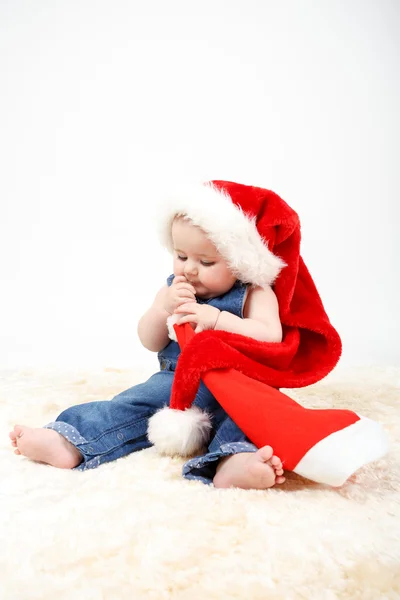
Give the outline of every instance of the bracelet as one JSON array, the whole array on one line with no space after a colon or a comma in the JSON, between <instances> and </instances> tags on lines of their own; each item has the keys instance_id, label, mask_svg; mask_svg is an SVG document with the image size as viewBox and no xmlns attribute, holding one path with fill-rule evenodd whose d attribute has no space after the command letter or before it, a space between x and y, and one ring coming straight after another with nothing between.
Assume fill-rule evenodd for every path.
<instances>
[{"instance_id":1,"label":"bracelet","mask_svg":"<svg viewBox=\"0 0 400 600\"><path fill-rule=\"evenodd\" d=\"M222 311L220 310L219 310L216 320L213 327L213 330L215 330L215 328L217 324L217 323Z\"/></svg>"}]
</instances>

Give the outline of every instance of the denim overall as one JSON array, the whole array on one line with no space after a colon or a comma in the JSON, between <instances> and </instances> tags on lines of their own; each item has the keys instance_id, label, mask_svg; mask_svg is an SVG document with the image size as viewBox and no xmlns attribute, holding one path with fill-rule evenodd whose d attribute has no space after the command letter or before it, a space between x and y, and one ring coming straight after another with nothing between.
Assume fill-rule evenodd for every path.
<instances>
[{"instance_id":1,"label":"denim overall","mask_svg":"<svg viewBox=\"0 0 400 600\"><path fill-rule=\"evenodd\" d=\"M178 343L171 341L158 355L160 370L143 383L130 388L107 401L96 401L71 407L62 412L56 420L45 427L59 432L80 451L83 460L75 469L85 470L152 446L147 438L148 420L157 411L169 403L175 370L180 351ZM218 403L202 381L193 404L210 413L212 425L211 435L207 452L186 462L183 467L183 476L188 479L199 480L207 484L211 484L219 461L222 457L241 452L253 452L257 449L231 419ZM197 303L206 303L243 318L243 308L247 286L237 281L228 292L221 296L208 300L197 299ZM166 282L171 285L173 278L172 274Z\"/></svg>"}]
</instances>

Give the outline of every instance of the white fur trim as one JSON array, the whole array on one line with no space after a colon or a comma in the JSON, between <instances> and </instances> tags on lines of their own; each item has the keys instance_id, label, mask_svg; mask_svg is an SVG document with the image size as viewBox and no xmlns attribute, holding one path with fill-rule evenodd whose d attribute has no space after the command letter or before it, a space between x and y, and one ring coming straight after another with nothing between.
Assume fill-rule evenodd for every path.
<instances>
[{"instance_id":1,"label":"white fur trim","mask_svg":"<svg viewBox=\"0 0 400 600\"><path fill-rule=\"evenodd\" d=\"M173 219L178 215L185 215L196 225L205 231L220 253L227 261L235 275L243 282L263 287L272 284L285 264L282 260L271 252L257 230L254 217L247 215L236 205L225 191L217 189L213 184L207 183L181 189L159 208L160 223L159 232L162 243L171 253L173 249L171 231Z\"/></svg>"},{"instance_id":2,"label":"white fur trim","mask_svg":"<svg viewBox=\"0 0 400 600\"><path fill-rule=\"evenodd\" d=\"M177 342L178 341L176 335L173 325L177 323L178 319L178 315L170 315L167 319L167 321L168 337L172 340Z\"/></svg>"},{"instance_id":3,"label":"white fur trim","mask_svg":"<svg viewBox=\"0 0 400 600\"><path fill-rule=\"evenodd\" d=\"M388 449L388 438L382 426L373 420L357 415L361 418L353 424L324 438L308 451L293 470L298 474L311 480L335 487L341 486L356 470L368 463L378 459L385 455Z\"/></svg>"},{"instance_id":4,"label":"white fur trim","mask_svg":"<svg viewBox=\"0 0 400 600\"><path fill-rule=\"evenodd\" d=\"M189 409L183 410L170 409L169 407L165 407L157 412L154 416L150 418L147 435L150 442L154 444L158 452L172 456L176 455L187 456L191 456L201 451L207 444L211 428L211 423L209 415L198 408L194 406Z\"/></svg>"}]
</instances>

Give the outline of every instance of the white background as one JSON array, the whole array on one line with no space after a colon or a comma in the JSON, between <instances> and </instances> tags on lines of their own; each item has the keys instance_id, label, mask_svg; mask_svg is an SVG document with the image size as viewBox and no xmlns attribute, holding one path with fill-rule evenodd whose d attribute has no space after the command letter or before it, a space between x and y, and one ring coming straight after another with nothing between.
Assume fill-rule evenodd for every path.
<instances>
[{"instance_id":1,"label":"white background","mask_svg":"<svg viewBox=\"0 0 400 600\"><path fill-rule=\"evenodd\" d=\"M170 271L168 255L159 247L153 229L152 211L157 194L179 178L227 179L274 189L301 215L303 235L302 252L319 289L329 315L344 340L343 364L400 364L399 294L397 290L399 275L399 61L400 4L395 0L292 1L146 0L0 0L0 367L155 364L155 356L140 347L136 334L137 321Z\"/></svg>"}]
</instances>

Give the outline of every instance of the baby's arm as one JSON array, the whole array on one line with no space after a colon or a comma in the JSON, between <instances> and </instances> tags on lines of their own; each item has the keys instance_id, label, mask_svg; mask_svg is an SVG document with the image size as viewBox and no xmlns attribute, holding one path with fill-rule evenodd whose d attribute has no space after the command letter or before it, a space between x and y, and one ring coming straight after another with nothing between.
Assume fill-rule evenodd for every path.
<instances>
[{"instance_id":1,"label":"baby's arm","mask_svg":"<svg viewBox=\"0 0 400 600\"><path fill-rule=\"evenodd\" d=\"M280 321L278 303L275 294L271 288L254 288L249 290L244 309L244 318L239 317L210 305L204 304L186 303L179 306L175 309L175 314L179 315L178 324L187 322L192 323L196 332L213 329L222 330L247 336L260 341L273 342L282 342L282 327Z\"/></svg>"},{"instance_id":2,"label":"baby's arm","mask_svg":"<svg viewBox=\"0 0 400 600\"><path fill-rule=\"evenodd\" d=\"M158 352L164 348L169 342L167 326L166 324L169 314L164 307L166 294L168 290L168 286L164 285L158 292L152 305L141 318L138 324L138 335L141 342L144 347L151 351Z\"/></svg>"},{"instance_id":3,"label":"baby's arm","mask_svg":"<svg viewBox=\"0 0 400 600\"><path fill-rule=\"evenodd\" d=\"M195 291L192 285L190 285L182 275L174 278L171 286L164 285L158 292L151 307L148 310L141 318L138 324L138 335L141 342L144 347L151 351L158 352L164 348L169 342L167 323L167 319L174 311L179 306L184 303L195 301Z\"/></svg>"},{"instance_id":4,"label":"baby's arm","mask_svg":"<svg viewBox=\"0 0 400 600\"><path fill-rule=\"evenodd\" d=\"M215 329L227 331L251 337L259 341L272 342L282 342L282 328L279 316L279 308L277 299L275 294L271 287L263 288L257 288L250 288L247 297L244 308L244 318L242 319L226 311L222 311L218 318Z\"/></svg>"}]
</instances>

